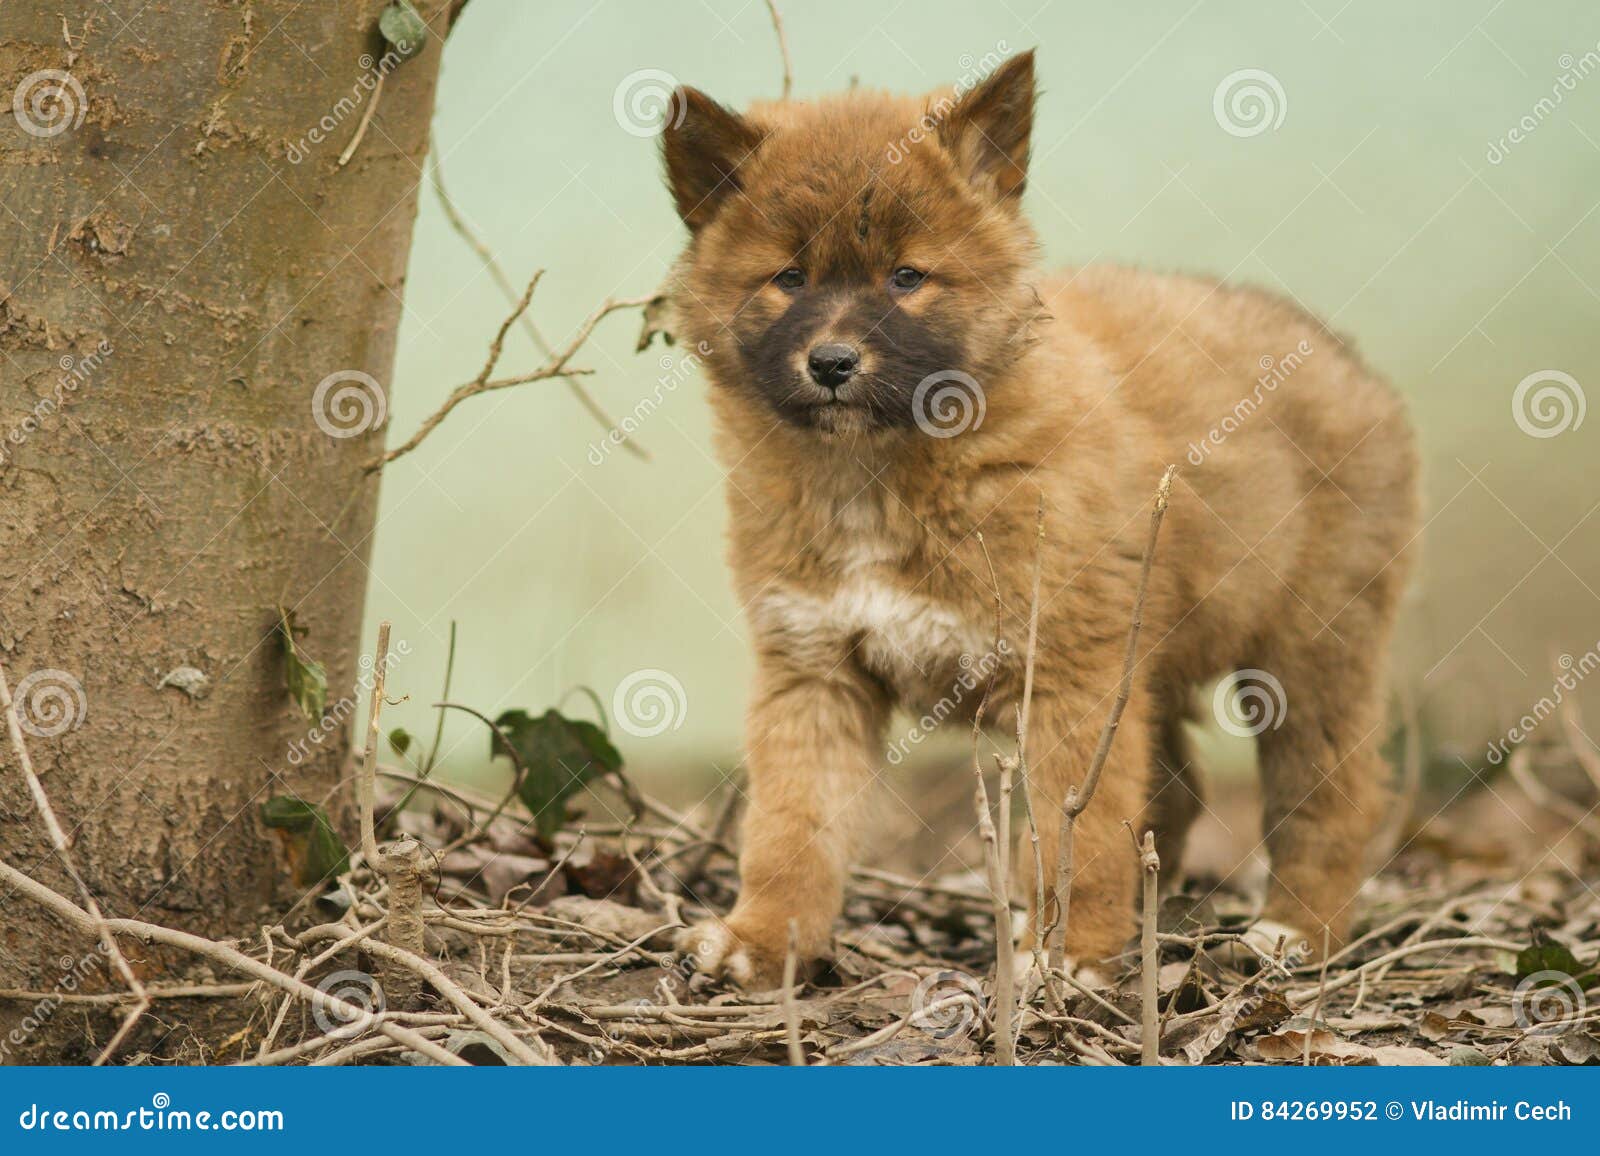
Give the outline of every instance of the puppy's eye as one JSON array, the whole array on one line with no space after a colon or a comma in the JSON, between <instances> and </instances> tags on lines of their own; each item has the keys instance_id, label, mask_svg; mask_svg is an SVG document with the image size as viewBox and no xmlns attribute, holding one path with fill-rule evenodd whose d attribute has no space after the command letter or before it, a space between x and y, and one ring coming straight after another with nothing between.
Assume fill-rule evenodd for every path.
<instances>
[{"instance_id":1,"label":"puppy's eye","mask_svg":"<svg viewBox=\"0 0 1600 1156\"><path fill-rule=\"evenodd\" d=\"M908 266L903 266L895 269L891 277L891 287L897 291L908 292L917 288L926 279L926 273Z\"/></svg>"},{"instance_id":2,"label":"puppy's eye","mask_svg":"<svg viewBox=\"0 0 1600 1156\"><path fill-rule=\"evenodd\" d=\"M797 267L790 267L783 270L773 278L774 283L781 288L791 291L801 288L805 283L805 273Z\"/></svg>"}]
</instances>

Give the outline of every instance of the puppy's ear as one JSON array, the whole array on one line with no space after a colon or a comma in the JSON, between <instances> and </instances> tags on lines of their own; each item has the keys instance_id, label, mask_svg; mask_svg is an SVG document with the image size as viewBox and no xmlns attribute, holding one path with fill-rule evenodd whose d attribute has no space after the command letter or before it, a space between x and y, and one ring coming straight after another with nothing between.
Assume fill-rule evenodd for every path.
<instances>
[{"instance_id":1,"label":"puppy's ear","mask_svg":"<svg viewBox=\"0 0 1600 1156\"><path fill-rule=\"evenodd\" d=\"M971 182L992 192L1002 203L1018 199L1025 188L1035 97L1034 51L1030 50L1006 60L991 76L962 96L948 115L939 124L939 138Z\"/></svg>"},{"instance_id":2,"label":"puppy's ear","mask_svg":"<svg viewBox=\"0 0 1600 1156\"><path fill-rule=\"evenodd\" d=\"M692 87L680 87L673 92L661 143L668 187L673 195L679 215L693 232L707 224L726 197L740 188L738 171L741 164L760 144L764 134L754 124Z\"/></svg>"}]
</instances>

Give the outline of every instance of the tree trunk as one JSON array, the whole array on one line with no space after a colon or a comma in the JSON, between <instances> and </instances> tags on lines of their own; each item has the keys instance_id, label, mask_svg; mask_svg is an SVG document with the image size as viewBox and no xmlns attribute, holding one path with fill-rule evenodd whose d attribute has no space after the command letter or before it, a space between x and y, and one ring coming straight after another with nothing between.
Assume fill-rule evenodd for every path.
<instances>
[{"instance_id":1,"label":"tree trunk","mask_svg":"<svg viewBox=\"0 0 1600 1156\"><path fill-rule=\"evenodd\" d=\"M345 810L352 704L378 479L361 468L378 450L447 6L418 2L430 28L422 46L402 62L378 33L384 0L247 0L231 3L103 4L95 0L10 0L0 6L0 106L15 110L0 130L0 651L28 732L30 751L86 879L109 914L140 917L207 934L252 936L290 888L257 813L267 797L289 793ZM89 947L18 895L0 896L0 988L116 990L116 975L98 962L73 976ZM31 1062L93 1058L78 1004L51 1009L41 1030L36 1002L0 999L0 1057ZM0 740L0 856L78 901L52 855L11 753ZM330 733L319 743L287 692L276 606L293 609L302 650L327 665ZM188 963L130 944L129 955L151 980L172 981ZM379 109L346 167L338 162L375 98Z\"/></svg>"}]
</instances>

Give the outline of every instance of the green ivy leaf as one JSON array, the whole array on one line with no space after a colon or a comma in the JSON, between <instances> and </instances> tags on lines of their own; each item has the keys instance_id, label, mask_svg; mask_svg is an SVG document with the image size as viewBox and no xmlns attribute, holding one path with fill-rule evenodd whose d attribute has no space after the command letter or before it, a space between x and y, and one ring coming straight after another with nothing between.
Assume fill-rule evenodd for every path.
<instances>
[{"instance_id":1,"label":"green ivy leaf","mask_svg":"<svg viewBox=\"0 0 1600 1156\"><path fill-rule=\"evenodd\" d=\"M395 0L379 16L379 29L384 38L392 45L403 58L409 58L421 49L427 38L427 25L423 18L408 0Z\"/></svg>"},{"instance_id":2,"label":"green ivy leaf","mask_svg":"<svg viewBox=\"0 0 1600 1156\"><path fill-rule=\"evenodd\" d=\"M325 669L321 663L308 658L298 648L294 638L295 626L293 612L279 607L279 635L285 655L285 682L290 695L307 720L320 720L324 714L328 689Z\"/></svg>"},{"instance_id":3,"label":"green ivy leaf","mask_svg":"<svg viewBox=\"0 0 1600 1156\"><path fill-rule=\"evenodd\" d=\"M1524 979L1542 972L1555 972L1574 977L1585 977L1591 969L1580 962L1569 948L1562 944L1548 940L1536 942L1519 952L1516 962L1516 975L1518 979Z\"/></svg>"},{"instance_id":4,"label":"green ivy leaf","mask_svg":"<svg viewBox=\"0 0 1600 1156\"><path fill-rule=\"evenodd\" d=\"M277 832L290 864L296 886L309 887L332 879L348 870L349 854L323 807L291 795L271 797L260 806L262 824Z\"/></svg>"},{"instance_id":5,"label":"green ivy leaf","mask_svg":"<svg viewBox=\"0 0 1600 1156\"><path fill-rule=\"evenodd\" d=\"M412 745L413 737L404 728L398 727L390 731L387 737L391 749L403 758Z\"/></svg>"},{"instance_id":6,"label":"green ivy leaf","mask_svg":"<svg viewBox=\"0 0 1600 1156\"><path fill-rule=\"evenodd\" d=\"M553 708L537 718L518 708L504 712L495 722L497 733L491 742L491 756L508 756L513 749L527 770L518 794L534 819L540 838L548 842L563 826L567 818L565 802L591 779L620 770L623 758L599 727L587 721L569 719Z\"/></svg>"}]
</instances>

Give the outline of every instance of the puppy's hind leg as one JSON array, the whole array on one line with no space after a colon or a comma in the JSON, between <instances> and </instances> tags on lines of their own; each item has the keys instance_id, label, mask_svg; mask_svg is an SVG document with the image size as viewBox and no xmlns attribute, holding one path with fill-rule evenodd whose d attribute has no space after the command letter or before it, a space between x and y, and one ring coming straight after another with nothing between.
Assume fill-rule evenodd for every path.
<instances>
[{"instance_id":1,"label":"puppy's hind leg","mask_svg":"<svg viewBox=\"0 0 1600 1156\"><path fill-rule=\"evenodd\" d=\"M1182 866L1190 827L1204 808L1203 789L1184 724L1187 715L1173 710L1157 722L1151 797L1149 810L1150 824L1156 835L1156 847L1161 866L1161 878L1164 889L1177 889L1182 881Z\"/></svg>"},{"instance_id":2,"label":"puppy's hind leg","mask_svg":"<svg viewBox=\"0 0 1600 1156\"><path fill-rule=\"evenodd\" d=\"M1325 932L1333 949L1343 942L1366 871L1366 849L1379 824L1385 770L1379 751L1384 717L1380 651L1359 650L1324 632L1318 639L1300 638L1263 656L1263 667L1240 675L1234 694L1253 684L1261 686L1258 744L1263 796L1263 823L1271 870L1263 911L1264 933L1272 939L1293 929L1286 948L1307 957L1320 954Z\"/></svg>"}]
</instances>

